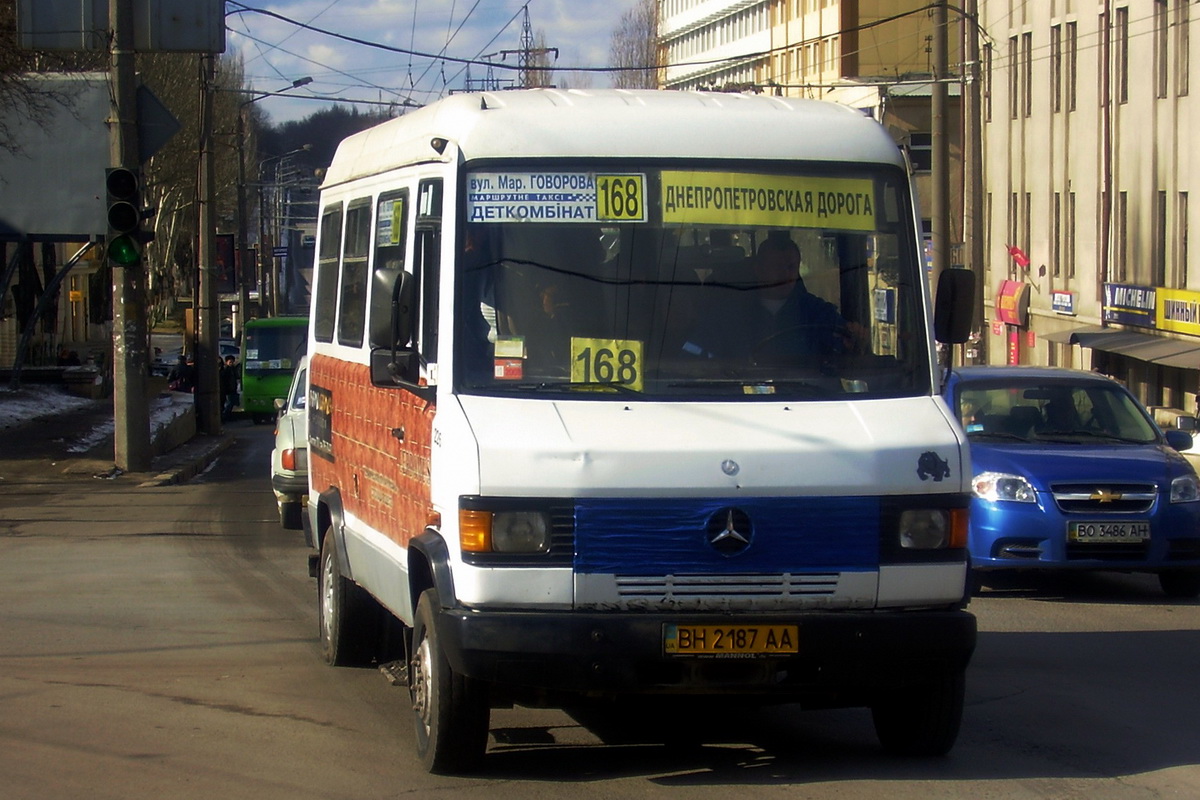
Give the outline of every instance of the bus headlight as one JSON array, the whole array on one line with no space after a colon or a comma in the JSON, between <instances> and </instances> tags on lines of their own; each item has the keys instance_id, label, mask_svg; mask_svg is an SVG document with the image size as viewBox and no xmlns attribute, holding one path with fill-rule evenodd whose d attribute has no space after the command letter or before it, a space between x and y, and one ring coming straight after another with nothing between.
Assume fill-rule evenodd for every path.
<instances>
[{"instance_id":1,"label":"bus headlight","mask_svg":"<svg viewBox=\"0 0 1200 800\"><path fill-rule=\"evenodd\" d=\"M493 551L501 553L539 553L548 551L550 547L550 524L547 515L541 512L521 511L496 512L493 519L492 534Z\"/></svg>"},{"instance_id":2,"label":"bus headlight","mask_svg":"<svg viewBox=\"0 0 1200 800\"><path fill-rule=\"evenodd\" d=\"M902 511L899 518L898 535L901 548L911 550L927 550L961 548L966 546L967 510L960 508L929 508L927 509L910 509Z\"/></svg>"},{"instance_id":3,"label":"bus headlight","mask_svg":"<svg viewBox=\"0 0 1200 800\"><path fill-rule=\"evenodd\" d=\"M545 553L551 549L551 526L548 513L536 511L490 511L463 509L459 515L461 548L464 552L485 553Z\"/></svg>"}]
</instances>

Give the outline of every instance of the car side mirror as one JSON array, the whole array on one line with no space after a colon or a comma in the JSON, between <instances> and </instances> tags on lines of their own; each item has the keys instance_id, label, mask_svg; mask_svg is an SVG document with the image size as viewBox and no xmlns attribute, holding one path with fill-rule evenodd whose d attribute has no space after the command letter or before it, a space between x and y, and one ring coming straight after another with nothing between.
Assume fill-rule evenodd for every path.
<instances>
[{"instance_id":1,"label":"car side mirror","mask_svg":"<svg viewBox=\"0 0 1200 800\"><path fill-rule=\"evenodd\" d=\"M1191 433L1185 430L1169 429L1164 432L1165 437L1168 445L1177 451L1183 451L1190 450L1194 443L1194 439Z\"/></svg>"}]
</instances>

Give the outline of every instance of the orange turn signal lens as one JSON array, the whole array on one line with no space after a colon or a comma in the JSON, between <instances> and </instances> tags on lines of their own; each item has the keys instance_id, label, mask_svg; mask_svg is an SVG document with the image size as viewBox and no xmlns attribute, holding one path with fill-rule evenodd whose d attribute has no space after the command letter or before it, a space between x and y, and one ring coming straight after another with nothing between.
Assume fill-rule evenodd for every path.
<instances>
[{"instance_id":1,"label":"orange turn signal lens","mask_svg":"<svg viewBox=\"0 0 1200 800\"><path fill-rule=\"evenodd\" d=\"M460 549L465 552L492 552L492 513L487 511L459 509L459 527Z\"/></svg>"},{"instance_id":2,"label":"orange turn signal lens","mask_svg":"<svg viewBox=\"0 0 1200 800\"><path fill-rule=\"evenodd\" d=\"M968 534L969 512L968 508L956 508L950 510L950 524L949 549L966 549L968 541Z\"/></svg>"}]
</instances>

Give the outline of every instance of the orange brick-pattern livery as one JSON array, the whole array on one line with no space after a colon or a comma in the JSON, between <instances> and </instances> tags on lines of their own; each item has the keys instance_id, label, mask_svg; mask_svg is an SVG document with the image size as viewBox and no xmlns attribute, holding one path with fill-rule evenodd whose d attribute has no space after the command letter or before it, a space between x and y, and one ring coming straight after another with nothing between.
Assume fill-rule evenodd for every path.
<instances>
[{"instance_id":1,"label":"orange brick-pattern livery","mask_svg":"<svg viewBox=\"0 0 1200 800\"><path fill-rule=\"evenodd\" d=\"M340 489L344 509L402 546L423 532L432 515L430 465L434 405L405 390L377 388L371 384L369 366L317 354L310 360L309 377L311 386L331 393L332 461L314 450L309 467L313 487L319 494L332 486ZM392 433L394 429L403 429L403 441Z\"/></svg>"}]
</instances>

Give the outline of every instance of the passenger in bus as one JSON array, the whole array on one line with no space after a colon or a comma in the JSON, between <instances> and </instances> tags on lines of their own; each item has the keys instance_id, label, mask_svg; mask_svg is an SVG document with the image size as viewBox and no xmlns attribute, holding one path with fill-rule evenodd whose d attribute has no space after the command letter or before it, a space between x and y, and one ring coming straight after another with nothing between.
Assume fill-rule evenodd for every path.
<instances>
[{"instance_id":1,"label":"passenger in bus","mask_svg":"<svg viewBox=\"0 0 1200 800\"><path fill-rule=\"evenodd\" d=\"M570 229L565 226L550 226L546 229L531 228L523 236L507 235L502 257L507 263L504 279L504 332L524 338L527 365L536 375L567 375L572 362L571 337L602 337L602 292L599 280L604 254L597 231L591 228Z\"/></svg>"},{"instance_id":2,"label":"passenger in bus","mask_svg":"<svg viewBox=\"0 0 1200 800\"><path fill-rule=\"evenodd\" d=\"M776 231L762 242L750 264L753 276L752 288L741 292L729 304L709 310L700 329L684 349L694 354L727 359L749 359L751 363L768 365L822 362L830 356L865 352L866 331L860 324L845 320L835 305L808 291L800 274L801 250L787 233Z\"/></svg>"}]
</instances>

